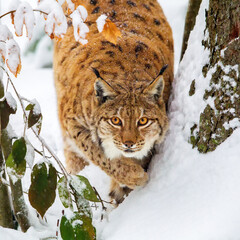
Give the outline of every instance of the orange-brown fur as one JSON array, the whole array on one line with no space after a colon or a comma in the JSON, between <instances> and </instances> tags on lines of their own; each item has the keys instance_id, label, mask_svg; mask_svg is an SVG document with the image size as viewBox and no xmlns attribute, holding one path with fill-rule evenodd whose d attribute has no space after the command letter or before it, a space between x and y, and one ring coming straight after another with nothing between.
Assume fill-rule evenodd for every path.
<instances>
[{"instance_id":1,"label":"orange-brown fur","mask_svg":"<svg viewBox=\"0 0 240 240\"><path fill-rule=\"evenodd\" d=\"M89 14L87 21L90 31L87 37L89 44L83 45L75 41L73 34L73 28L70 21L67 33L61 41L55 43L54 62L55 81L57 92L59 116L65 142L65 152L67 167L70 172L76 173L82 169L89 160L99 166L109 175L113 178L111 196L116 192L124 192L118 184L122 184L132 189L145 183L148 179L147 174L142 167L142 162L133 158L124 156L117 159L111 159L107 158L97 135L96 122L100 121L98 115L108 118L112 110L114 116L113 106L100 105L94 87L96 76L91 68L97 69L103 79L107 81L118 93L112 105L117 103L124 108L129 105L132 113L122 111L120 115L135 114L140 116L133 106L143 104L149 109L155 109L155 105L159 105L153 114L163 128L162 138L167 128L167 120L165 106L169 97L171 85L173 78L173 44L172 33L162 10L156 0L73 0L76 6L81 5L85 6ZM164 74L164 91L157 103L146 103L146 95L140 94L156 76L165 64L169 64ZM122 35L115 45L104 38L103 34L98 32L95 21L102 14L106 14L110 20L116 24ZM131 140L135 141L134 133L125 129L119 136L119 141ZM120 202L123 196L112 196ZM69 138L74 143L75 147L71 148L72 143L68 142ZM147 162L151 158L151 154L148 155Z\"/></svg>"}]
</instances>

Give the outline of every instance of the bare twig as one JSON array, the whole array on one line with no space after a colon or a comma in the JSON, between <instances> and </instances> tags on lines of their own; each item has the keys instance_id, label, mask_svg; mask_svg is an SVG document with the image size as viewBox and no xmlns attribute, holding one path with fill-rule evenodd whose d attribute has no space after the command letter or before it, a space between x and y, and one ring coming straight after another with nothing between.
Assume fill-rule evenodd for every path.
<instances>
[{"instance_id":1,"label":"bare twig","mask_svg":"<svg viewBox=\"0 0 240 240\"><path fill-rule=\"evenodd\" d=\"M105 212L107 209L104 205L103 201L100 196L95 187L93 187L93 188L101 203L102 207L102 208Z\"/></svg>"}]
</instances>

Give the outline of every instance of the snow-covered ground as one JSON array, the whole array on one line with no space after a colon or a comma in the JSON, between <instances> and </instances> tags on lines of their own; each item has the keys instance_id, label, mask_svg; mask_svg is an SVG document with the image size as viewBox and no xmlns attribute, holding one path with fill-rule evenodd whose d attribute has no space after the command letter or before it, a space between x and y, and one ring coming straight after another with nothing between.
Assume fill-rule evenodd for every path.
<instances>
[{"instance_id":1,"label":"snow-covered ground","mask_svg":"<svg viewBox=\"0 0 240 240\"><path fill-rule=\"evenodd\" d=\"M203 90L208 84L209 79L203 79L201 70L207 59L208 53L200 44L205 26L205 9L208 5L208 0L203 0L195 28L190 37L189 49L186 53L180 66L178 67L187 4L188 0L159 0L172 27L175 41L175 68L176 74L169 114L170 122L170 129L165 142L158 150L158 154L154 157L149 171L150 179L147 185L132 192L126 200L116 209L107 214L104 221L100 221L100 211L93 210L94 216L94 223L97 228L98 240L189 240L240 240L240 178L240 150L239 146L240 138L240 129L236 130L226 141L213 152L204 155L193 149L188 142L190 128L206 104L202 99ZM56 100L52 69L37 69L33 63L33 59L24 58L22 72L14 82L21 95L29 99L36 98L42 107L43 119L42 136L64 163L61 138L61 134L57 117ZM11 240L19 240L23 239L34 240L55 235L57 228L56 223L61 214L63 207L59 200L47 211L46 217L49 221L42 226L35 221L36 226L30 228L26 234L12 230L0 228L0 239ZM95 166L89 166L81 173L89 178L90 182L96 187L103 199L106 199L109 182L108 176ZM17 133L21 135L23 130L22 115L20 109L16 116L12 117L11 121ZM196 93L191 98L188 94L190 85L194 78L196 82ZM29 185L30 176L25 176L24 181L25 188ZM30 134L29 138L38 148L42 148ZM30 212L34 217L34 211L30 206ZM4 4L1 0L3 10ZM37 157L36 161L41 158Z\"/></svg>"}]
</instances>

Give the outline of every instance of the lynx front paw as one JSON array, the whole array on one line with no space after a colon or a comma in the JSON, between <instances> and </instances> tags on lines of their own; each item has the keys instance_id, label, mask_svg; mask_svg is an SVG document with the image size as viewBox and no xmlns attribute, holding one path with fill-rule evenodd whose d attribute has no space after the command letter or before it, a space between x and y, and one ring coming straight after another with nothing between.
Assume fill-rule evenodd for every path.
<instances>
[{"instance_id":1,"label":"lynx front paw","mask_svg":"<svg viewBox=\"0 0 240 240\"><path fill-rule=\"evenodd\" d=\"M115 166L117 170L114 169L113 171L115 176L115 179L118 183L123 184L132 189L136 188L138 186L142 186L146 184L148 180L148 176L147 174L142 167L133 160L128 158L122 158L124 159L116 160L115 163L116 166Z\"/></svg>"}]
</instances>

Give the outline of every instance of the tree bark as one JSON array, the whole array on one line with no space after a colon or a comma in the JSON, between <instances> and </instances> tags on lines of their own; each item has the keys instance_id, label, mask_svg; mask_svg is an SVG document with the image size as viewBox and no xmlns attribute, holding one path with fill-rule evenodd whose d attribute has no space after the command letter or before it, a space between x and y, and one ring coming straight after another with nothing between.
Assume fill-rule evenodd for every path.
<instances>
[{"instance_id":1,"label":"tree bark","mask_svg":"<svg viewBox=\"0 0 240 240\"><path fill-rule=\"evenodd\" d=\"M206 77L209 70L214 70L210 82L209 87L205 92L203 97L206 101L209 97L214 99L215 110L209 104L200 115L199 123L194 125L191 129L191 143L198 148L199 151L205 153L213 150L230 136L237 127L240 120L240 37L240 0L209 0L209 9L206 13L206 23L205 36L210 35L206 40L202 41L203 46L210 50L209 63L204 66L202 70L204 76ZM193 90L191 94L195 94Z\"/></svg>"},{"instance_id":2,"label":"tree bark","mask_svg":"<svg viewBox=\"0 0 240 240\"><path fill-rule=\"evenodd\" d=\"M186 49L187 49L188 41L190 33L193 29L195 25L196 20L196 16L197 16L199 11L200 5L202 1L203 0L189 0L188 8L186 16L185 23L183 39L181 54L180 61L182 60L184 54Z\"/></svg>"},{"instance_id":3,"label":"tree bark","mask_svg":"<svg viewBox=\"0 0 240 240\"><path fill-rule=\"evenodd\" d=\"M22 183L21 179L19 179L15 182L13 182L10 178L10 184L12 201L13 205L14 213L16 219L20 226L22 231L26 232L30 226L30 225L28 217L28 212L26 204L24 199L22 187ZM2 132L2 142L3 152L6 160L12 150L12 139L10 138L8 133L6 129L5 128Z\"/></svg>"},{"instance_id":4,"label":"tree bark","mask_svg":"<svg viewBox=\"0 0 240 240\"><path fill-rule=\"evenodd\" d=\"M3 182L5 179L6 181L6 175L5 171L3 155L2 156L1 137L2 133L1 128L1 108L0 111L0 174L1 172L0 177L0 226L8 228L14 228L13 218L12 217L12 213L9 195L8 188ZM2 74L0 71L0 97L1 99L4 95L4 88L2 82Z\"/></svg>"}]
</instances>

